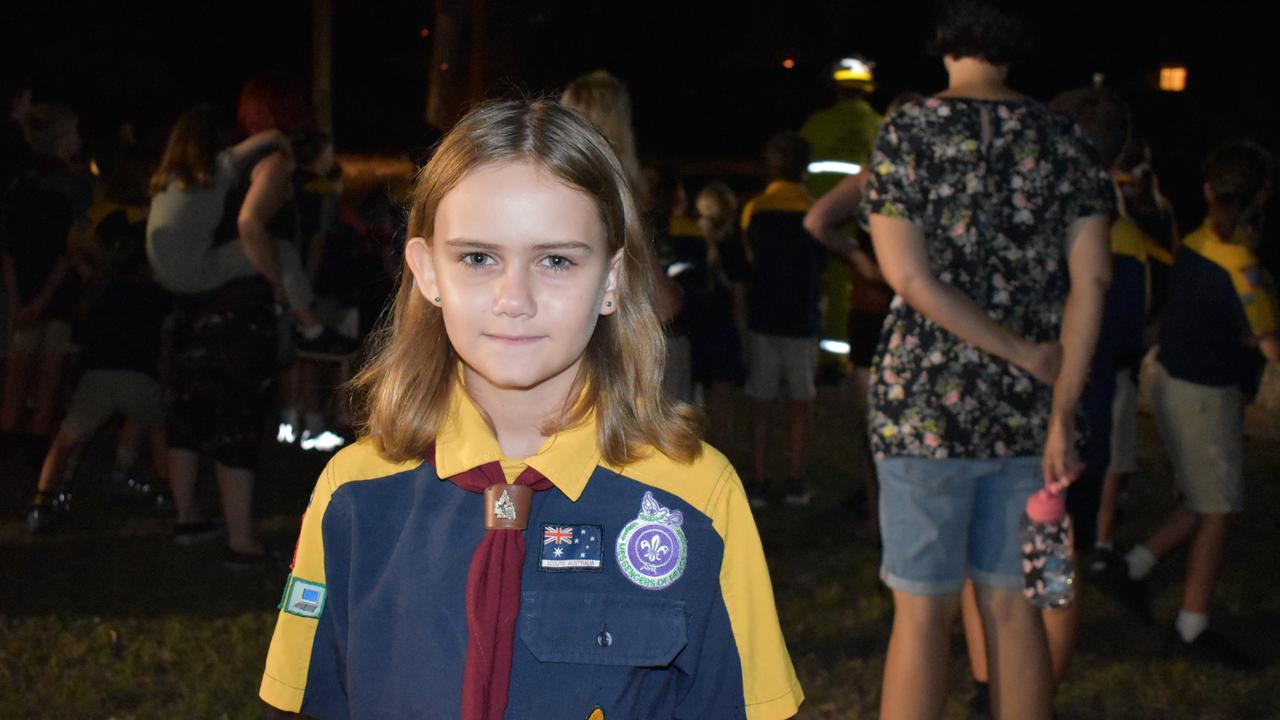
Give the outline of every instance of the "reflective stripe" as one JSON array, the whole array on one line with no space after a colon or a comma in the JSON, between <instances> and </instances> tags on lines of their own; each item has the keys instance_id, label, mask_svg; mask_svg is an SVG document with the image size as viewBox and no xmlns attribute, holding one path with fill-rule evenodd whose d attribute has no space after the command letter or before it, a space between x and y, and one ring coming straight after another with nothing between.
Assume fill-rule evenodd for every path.
<instances>
[{"instance_id":1,"label":"reflective stripe","mask_svg":"<svg viewBox=\"0 0 1280 720\"><path fill-rule=\"evenodd\" d=\"M808 166L808 172L812 174L825 173L834 173L852 175L858 175L862 170L862 166L856 163L832 160L812 161Z\"/></svg>"}]
</instances>

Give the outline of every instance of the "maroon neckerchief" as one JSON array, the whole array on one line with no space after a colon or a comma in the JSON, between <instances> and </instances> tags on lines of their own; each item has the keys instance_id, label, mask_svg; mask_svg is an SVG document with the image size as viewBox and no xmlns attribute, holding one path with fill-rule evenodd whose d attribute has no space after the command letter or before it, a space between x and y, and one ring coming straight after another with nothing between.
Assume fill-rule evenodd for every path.
<instances>
[{"instance_id":1,"label":"maroon neckerchief","mask_svg":"<svg viewBox=\"0 0 1280 720\"><path fill-rule=\"evenodd\" d=\"M473 555L468 574L466 594L468 639L462 693L462 720L502 720L507 703L516 623L520 607L522 570L526 547L523 530L488 530ZM463 490L482 494L488 486L507 482L500 464L497 460L445 478ZM552 487L550 481L532 467L527 467L513 483L541 491ZM435 447L431 446L426 455L426 460L435 466ZM485 518L481 514L476 521L483 523Z\"/></svg>"}]
</instances>

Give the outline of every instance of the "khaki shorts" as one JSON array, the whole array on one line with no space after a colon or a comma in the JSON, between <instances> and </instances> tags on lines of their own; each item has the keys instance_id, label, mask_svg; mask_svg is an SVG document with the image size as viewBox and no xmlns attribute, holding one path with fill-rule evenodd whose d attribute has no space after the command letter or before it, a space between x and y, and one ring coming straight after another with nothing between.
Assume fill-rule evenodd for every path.
<instances>
[{"instance_id":1,"label":"khaki shorts","mask_svg":"<svg viewBox=\"0 0 1280 720\"><path fill-rule=\"evenodd\" d=\"M15 330L10 348L10 354L24 354L42 356L65 355L71 351L71 324L58 320L45 320L19 330Z\"/></svg>"},{"instance_id":2,"label":"khaki shorts","mask_svg":"<svg viewBox=\"0 0 1280 720\"><path fill-rule=\"evenodd\" d=\"M1160 432L1174 469L1176 483L1183 494L1186 507L1199 514L1239 513L1243 508L1244 395L1238 387L1214 387L1187 382L1170 376L1158 363L1153 374L1152 400Z\"/></svg>"},{"instance_id":3,"label":"khaki shorts","mask_svg":"<svg viewBox=\"0 0 1280 720\"><path fill-rule=\"evenodd\" d=\"M137 422L143 431L159 428L165 420L164 392L158 381L145 373L123 370L90 370L82 376L73 394L67 415L60 428L78 440L85 440L116 414Z\"/></svg>"},{"instance_id":4,"label":"khaki shorts","mask_svg":"<svg viewBox=\"0 0 1280 720\"><path fill-rule=\"evenodd\" d=\"M1111 450L1107 474L1116 475L1133 473L1137 471L1136 453L1137 435L1136 425L1138 404L1138 388L1130 370L1124 370L1117 373L1115 391L1112 408L1112 425L1110 442Z\"/></svg>"},{"instance_id":5,"label":"khaki shorts","mask_svg":"<svg viewBox=\"0 0 1280 720\"><path fill-rule=\"evenodd\" d=\"M807 338L786 337L750 332L749 337L749 364L746 394L755 400L771 400L779 397L781 384L786 386L786 398L790 400L810 400L816 396L815 377L818 353L818 341L817 337Z\"/></svg>"}]
</instances>

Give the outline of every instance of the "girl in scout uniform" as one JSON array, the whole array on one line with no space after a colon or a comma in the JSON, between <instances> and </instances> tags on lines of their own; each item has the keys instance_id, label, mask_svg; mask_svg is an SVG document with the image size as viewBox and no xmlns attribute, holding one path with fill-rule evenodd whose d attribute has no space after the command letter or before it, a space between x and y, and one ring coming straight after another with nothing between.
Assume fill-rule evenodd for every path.
<instances>
[{"instance_id":1,"label":"girl in scout uniform","mask_svg":"<svg viewBox=\"0 0 1280 720\"><path fill-rule=\"evenodd\" d=\"M697 440L690 411L662 395L663 334L653 308L649 249L626 175L607 141L581 116L553 102L502 102L473 109L445 138L413 189L403 281L372 358L354 382L360 402L362 440L336 455L320 477L309 504L266 664L260 695L273 706L322 718L710 718L785 718L795 714L802 697L779 627L761 545L739 477L723 456Z\"/></svg>"}]
</instances>

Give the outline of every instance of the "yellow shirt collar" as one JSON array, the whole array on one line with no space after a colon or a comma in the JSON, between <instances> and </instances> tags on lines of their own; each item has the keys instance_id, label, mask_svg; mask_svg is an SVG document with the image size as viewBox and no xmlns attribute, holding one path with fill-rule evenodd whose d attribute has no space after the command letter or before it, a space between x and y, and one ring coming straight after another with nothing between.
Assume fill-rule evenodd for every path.
<instances>
[{"instance_id":1,"label":"yellow shirt collar","mask_svg":"<svg viewBox=\"0 0 1280 720\"><path fill-rule=\"evenodd\" d=\"M437 435L435 443L435 461L438 476L446 478L488 463L508 460L480 412L460 382L453 389L449 416ZM546 439L536 455L518 461L523 464L532 467L546 477L572 501L576 501L601 460L597 439L597 427L593 411L581 422Z\"/></svg>"}]
</instances>

